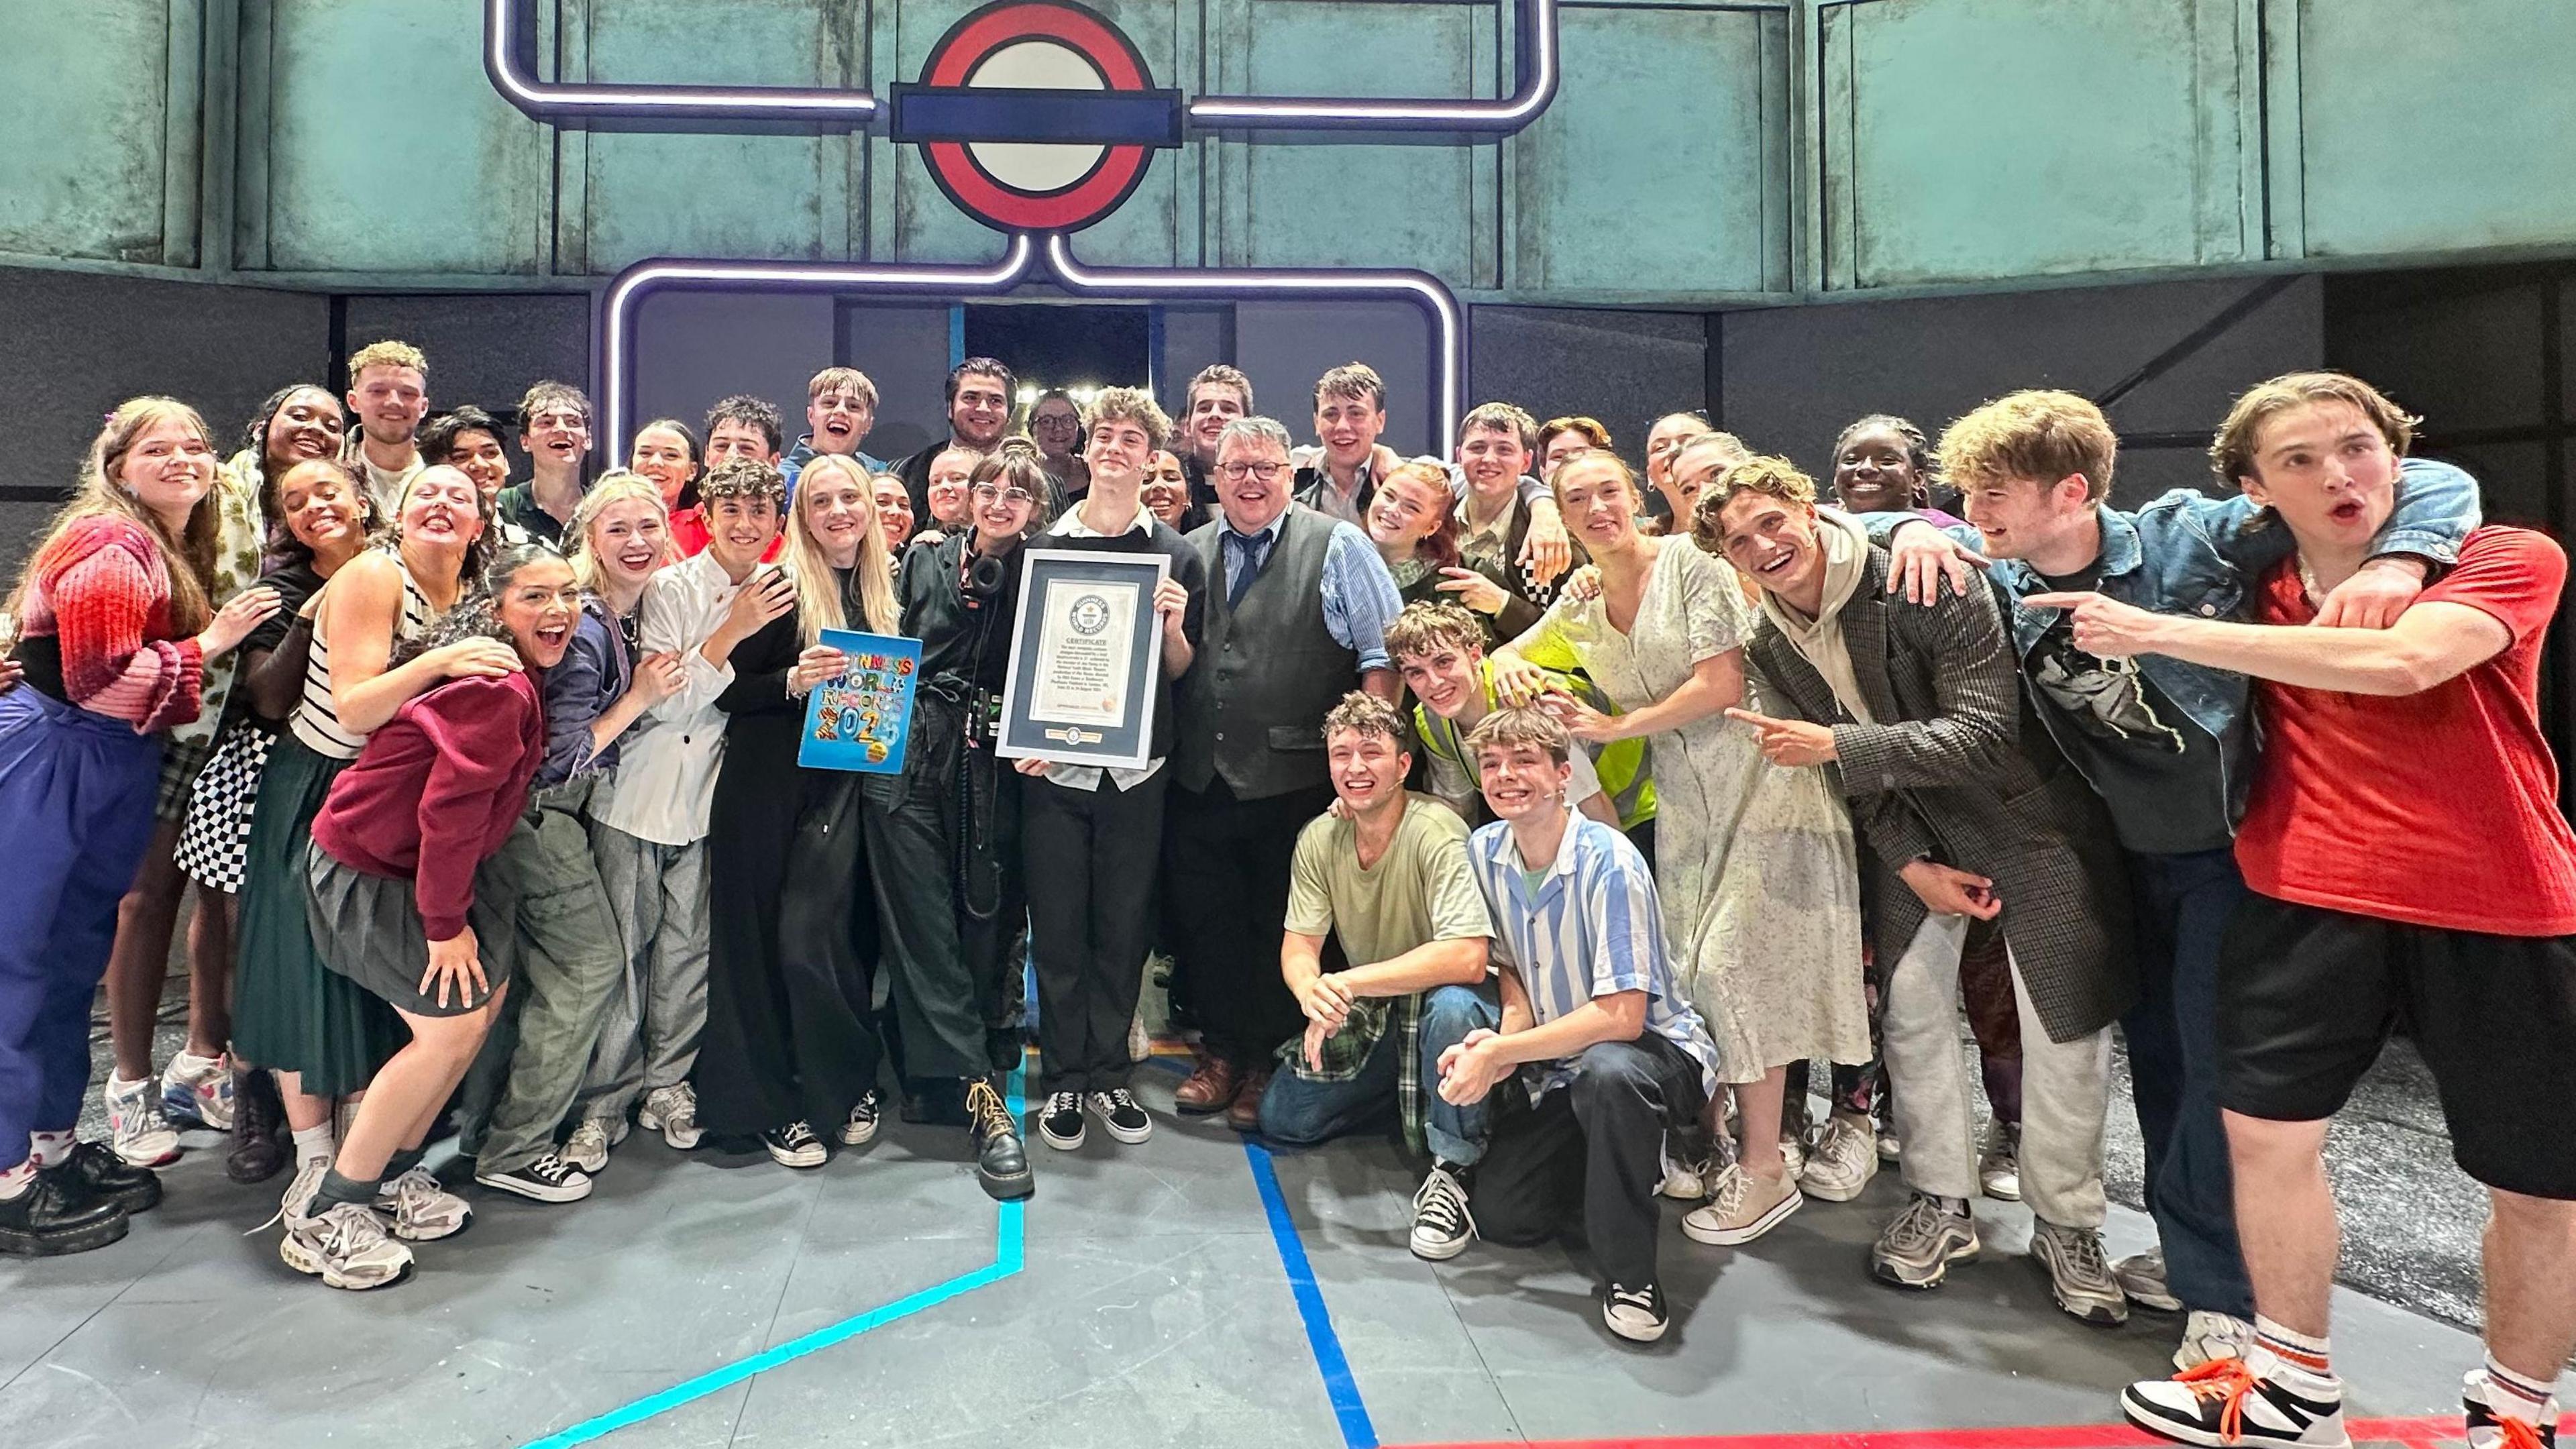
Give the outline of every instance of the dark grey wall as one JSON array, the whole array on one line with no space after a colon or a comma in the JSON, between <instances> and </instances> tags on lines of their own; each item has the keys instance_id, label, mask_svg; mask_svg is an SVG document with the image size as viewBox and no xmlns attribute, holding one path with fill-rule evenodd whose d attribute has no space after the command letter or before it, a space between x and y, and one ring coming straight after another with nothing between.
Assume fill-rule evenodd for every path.
<instances>
[{"instance_id":1,"label":"dark grey wall","mask_svg":"<svg viewBox=\"0 0 2576 1449\"><path fill-rule=\"evenodd\" d=\"M505 418L532 382L549 379L589 387L590 300L587 295L530 293L414 296L350 296L345 302L342 342L347 354L381 338L401 339L421 348L429 361L428 394L432 410L470 403ZM514 463L514 476L526 477L528 461L520 456Z\"/></svg>"},{"instance_id":2,"label":"dark grey wall","mask_svg":"<svg viewBox=\"0 0 2576 1449\"><path fill-rule=\"evenodd\" d=\"M1589 415L1609 427L1615 448L1636 461L1653 418L1706 405L1709 320L1698 314L1481 306L1472 309L1470 406L1490 399L1516 402L1541 422L1560 415Z\"/></svg>"},{"instance_id":3,"label":"dark grey wall","mask_svg":"<svg viewBox=\"0 0 2576 1449\"><path fill-rule=\"evenodd\" d=\"M1430 323L1418 309L1401 302L1292 302L1238 302L1234 309L1234 362L1251 378L1260 412L1280 420L1299 444L1313 441L1313 384L1326 369L1356 360L1370 364L1385 382L1387 422L1381 441L1407 456L1436 449L1446 455L1445 440L1435 440L1429 410L1431 367Z\"/></svg>"}]
</instances>

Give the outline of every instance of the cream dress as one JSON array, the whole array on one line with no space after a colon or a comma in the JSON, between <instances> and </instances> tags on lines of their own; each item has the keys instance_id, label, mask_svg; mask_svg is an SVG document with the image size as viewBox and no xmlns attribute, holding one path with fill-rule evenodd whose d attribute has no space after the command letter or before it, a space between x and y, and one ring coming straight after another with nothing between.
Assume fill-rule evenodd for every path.
<instances>
[{"instance_id":1,"label":"cream dress","mask_svg":"<svg viewBox=\"0 0 2576 1449\"><path fill-rule=\"evenodd\" d=\"M1650 767L1657 800L1654 869L1674 978L1710 1026L1727 1083L1755 1082L1770 1068L1818 1057L1855 1065L1871 1060L1855 845L1846 809L1820 768L1777 768L1761 758L1752 729L1718 715L1649 738ZM1564 594L1513 648L1533 664L1581 668L1623 713L1663 699L1689 679L1697 662L1737 649L1758 620L1732 566L1681 539L1661 540L1631 631L1622 635L1609 621L1606 593L1582 601Z\"/></svg>"}]
</instances>

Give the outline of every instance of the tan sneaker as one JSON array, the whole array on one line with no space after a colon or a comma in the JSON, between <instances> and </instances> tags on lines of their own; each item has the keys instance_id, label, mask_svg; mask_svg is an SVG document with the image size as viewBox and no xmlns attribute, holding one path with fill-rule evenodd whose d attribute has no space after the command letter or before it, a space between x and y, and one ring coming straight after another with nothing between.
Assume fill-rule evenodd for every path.
<instances>
[{"instance_id":1,"label":"tan sneaker","mask_svg":"<svg viewBox=\"0 0 2576 1449\"><path fill-rule=\"evenodd\" d=\"M1740 1164L1731 1164L1718 1177L1710 1202L1686 1215L1681 1224L1684 1234L1697 1242L1728 1246L1739 1245L1757 1239L1799 1208L1804 1200L1795 1178L1786 1172L1776 1177L1759 1177L1745 1171Z\"/></svg>"}]
</instances>

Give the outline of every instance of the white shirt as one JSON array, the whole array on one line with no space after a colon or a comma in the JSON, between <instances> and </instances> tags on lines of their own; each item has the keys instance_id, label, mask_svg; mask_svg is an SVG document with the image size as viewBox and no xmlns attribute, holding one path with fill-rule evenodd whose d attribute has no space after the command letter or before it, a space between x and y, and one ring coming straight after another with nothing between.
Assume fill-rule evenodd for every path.
<instances>
[{"instance_id":1,"label":"white shirt","mask_svg":"<svg viewBox=\"0 0 2576 1449\"><path fill-rule=\"evenodd\" d=\"M715 702L735 676L730 663L720 668L707 661L700 648L722 622L740 588L707 551L663 569L649 581L640 600L639 654L678 652L685 658L683 688L653 707L624 738L606 802L592 801L593 818L628 835L663 845L684 846L702 840L708 832L712 791L721 758L728 717Z\"/></svg>"},{"instance_id":2,"label":"white shirt","mask_svg":"<svg viewBox=\"0 0 2576 1449\"><path fill-rule=\"evenodd\" d=\"M1051 762L1043 778L1058 786L1096 792L1104 775L1115 780L1122 792L1134 789L1153 777L1164 765L1165 757L1155 756L1142 768L1124 768ZM1113 534L1096 530L1083 521L1083 505L1067 510L1047 531L1049 536L1081 538L1121 537L1139 533L1151 535L1154 516L1139 503L1128 527Z\"/></svg>"},{"instance_id":3,"label":"white shirt","mask_svg":"<svg viewBox=\"0 0 2576 1449\"><path fill-rule=\"evenodd\" d=\"M360 447L356 452L356 459L361 466L379 520L399 519L402 495L410 480L425 468L426 464L415 449L407 466L396 471L379 468Z\"/></svg>"}]
</instances>

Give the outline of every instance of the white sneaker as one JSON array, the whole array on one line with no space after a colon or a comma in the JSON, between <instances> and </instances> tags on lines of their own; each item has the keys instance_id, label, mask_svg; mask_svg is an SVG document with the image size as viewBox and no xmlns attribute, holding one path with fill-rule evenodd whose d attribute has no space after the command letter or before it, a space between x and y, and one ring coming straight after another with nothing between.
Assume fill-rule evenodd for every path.
<instances>
[{"instance_id":1,"label":"white sneaker","mask_svg":"<svg viewBox=\"0 0 2576 1449\"><path fill-rule=\"evenodd\" d=\"M1803 1194L1831 1202L1847 1202L1859 1196L1880 1169L1871 1127L1865 1118L1837 1113L1830 1119L1798 1177Z\"/></svg>"},{"instance_id":2,"label":"white sneaker","mask_svg":"<svg viewBox=\"0 0 2576 1449\"><path fill-rule=\"evenodd\" d=\"M2543 1449L2554 1449L2561 1407L2555 1396L2545 1401L2539 1420L2528 1435L2520 1436L2493 1412L2489 1378L2484 1367L2469 1372L2464 1376L2463 1401L2468 1449L2522 1449L2535 1443Z\"/></svg>"},{"instance_id":3,"label":"white sneaker","mask_svg":"<svg viewBox=\"0 0 2576 1449\"><path fill-rule=\"evenodd\" d=\"M129 1082L118 1079L111 1073L102 1089L110 1127L110 1147L127 1165L146 1168L160 1166L176 1160L180 1154L178 1136L165 1117L158 1082L149 1079Z\"/></svg>"},{"instance_id":4,"label":"white sneaker","mask_svg":"<svg viewBox=\"0 0 2576 1449\"><path fill-rule=\"evenodd\" d=\"M547 1153L529 1164L507 1171L477 1171L474 1180L481 1185L509 1192L541 1203L566 1204L586 1198L593 1190L589 1176L556 1153Z\"/></svg>"},{"instance_id":5,"label":"white sneaker","mask_svg":"<svg viewBox=\"0 0 2576 1449\"><path fill-rule=\"evenodd\" d=\"M697 1106L692 1087L684 1082L656 1089L646 1095L638 1111L638 1125L649 1131L660 1131L667 1145L675 1150L688 1151L698 1146L703 1134L697 1119Z\"/></svg>"},{"instance_id":6,"label":"white sneaker","mask_svg":"<svg viewBox=\"0 0 2576 1449\"><path fill-rule=\"evenodd\" d=\"M464 1199L444 1189L436 1177L421 1165L380 1184L375 1210L389 1218L392 1235L408 1241L434 1241L453 1236L470 1226L473 1216L472 1208Z\"/></svg>"},{"instance_id":7,"label":"white sneaker","mask_svg":"<svg viewBox=\"0 0 2576 1449\"><path fill-rule=\"evenodd\" d=\"M1784 1177L1794 1185L1803 1173L1807 1157L1805 1143L1795 1134L1785 1131L1779 1137L1778 1148L1784 1167Z\"/></svg>"},{"instance_id":8,"label":"white sneaker","mask_svg":"<svg viewBox=\"0 0 2576 1449\"><path fill-rule=\"evenodd\" d=\"M2218 1359L2174 1378L2133 1383L2120 1396L2124 1415L2138 1428L2178 1442L2218 1449L2239 1445L2297 1446L2301 1449L2348 1449L2351 1443L2344 1425L2341 1381L2293 1372L2259 1347L2247 1360Z\"/></svg>"},{"instance_id":9,"label":"white sneaker","mask_svg":"<svg viewBox=\"0 0 2576 1449\"><path fill-rule=\"evenodd\" d=\"M2255 1330L2249 1322L2231 1315L2207 1310L2193 1310L2188 1316L2182 1339L2172 1358L2177 1371L2187 1371L2214 1360L2245 1357L2255 1342Z\"/></svg>"},{"instance_id":10,"label":"white sneaker","mask_svg":"<svg viewBox=\"0 0 2576 1449\"><path fill-rule=\"evenodd\" d=\"M1990 1121L1983 1143L1977 1170L1983 1195L1997 1200L2017 1202L2021 1199L2020 1176L2018 1160L2019 1127L1998 1121Z\"/></svg>"},{"instance_id":11,"label":"white sneaker","mask_svg":"<svg viewBox=\"0 0 2576 1449\"><path fill-rule=\"evenodd\" d=\"M1603 1293L1602 1302L1605 1327L1622 1338L1634 1342L1654 1342L1662 1337L1668 1325L1669 1314L1658 1285L1650 1283L1637 1288L1616 1284L1607 1285Z\"/></svg>"},{"instance_id":12,"label":"white sneaker","mask_svg":"<svg viewBox=\"0 0 2576 1449\"><path fill-rule=\"evenodd\" d=\"M576 1126L560 1150L560 1157L587 1175L595 1176L604 1171L611 1148L625 1138L627 1129L623 1118L615 1119L586 1118Z\"/></svg>"},{"instance_id":13,"label":"white sneaker","mask_svg":"<svg viewBox=\"0 0 2576 1449\"><path fill-rule=\"evenodd\" d=\"M310 1218L291 1218L280 1252L281 1260L298 1272L321 1277L328 1287L360 1292L399 1283L411 1273L414 1261L409 1249L389 1236L381 1218L361 1204L341 1202Z\"/></svg>"},{"instance_id":14,"label":"white sneaker","mask_svg":"<svg viewBox=\"0 0 2576 1449\"><path fill-rule=\"evenodd\" d=\"M1688 1213L1680 1224L1685 1235L1697 1242L1725 1246L1740 1245L1761 1237L1804 1203L1796 1178L1785 1171L1778 1178L1763 1179L1746 1172L1740 1164L1731 1165L1720 1175L1709 1203Z\"/></svg>"},{"instance_id":15,"label":"white sneaker","mask_svg":"<svg viewBox=\"0 0 2576 1449\"><path fill-rule=\"evenodd\" d=\"M161 1077L163 1117L174 1124L193 1124L217 1131L231 1131L234 1120L232 1069L228 1054L202 1058L183 1051L175 1055Z\"/></svg>"},{"instance_id":16,"label":"white sneaker","mask_svg":"<svg viewBox=\"0 0 2576 1449\"><path fill-rule=\"evenodd\" d=\"M2030 1244L2031 1257L2047 1272L2056 1302L2065 1312L2087 1322L2111 1327L2128 1321L2128 1302L2104 1253L2098 1232L2087 1228L2066 1227L2040 1220L2035 1221Z\"/></svg>"},{"instance_id":17,"label":"white sneaker","mask_svg":"<svg viewBox=\"0 0 2576 1449\"><path fill-rule=\"evenodd\" d=\"M1875 1129L1875 1140L1876 1152L1882 1164L1893 1165L1901 1162L1902 1144L1892 1124L1880 1124Z\"/></svg>"}]
</instances>

